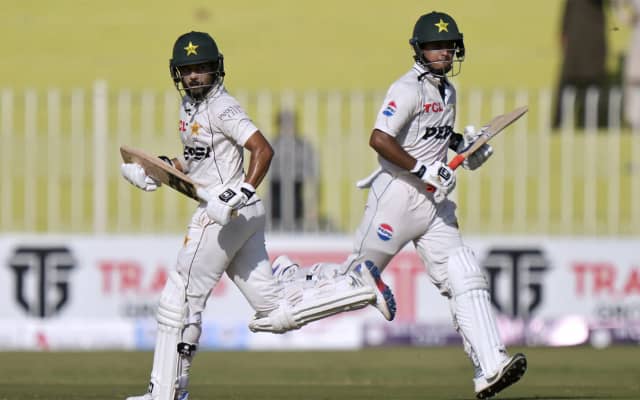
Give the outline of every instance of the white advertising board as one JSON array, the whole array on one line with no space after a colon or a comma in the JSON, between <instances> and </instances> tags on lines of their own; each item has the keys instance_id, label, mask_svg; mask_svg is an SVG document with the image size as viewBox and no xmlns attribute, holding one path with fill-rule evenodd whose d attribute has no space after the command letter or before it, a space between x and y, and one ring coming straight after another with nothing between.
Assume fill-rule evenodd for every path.
<instances>
[{"instance_id":1,"label":"white advertising board","mask_svg":"<svg viewBox=\"0 0 640 400\"><path fill-rule=\"evenodd\" d=\"M153 314L157 299L182 243L179 236L32 236L0 235L0 348L17 349L150 349L155 329ZM487 275L491 288L492 301L499 317L501 332L506 341L542 344L574 344L586 340L592 327L614 327L626 329L640 321L640 242L633 239L595 239L519 237L478 237L468 239ZM240 293L226 277L215 287L204 316L203 348L243 349L300 348L356 348L363 345L388 344L441 344L452 334L448 303L433 287L419 258L410 245L392 260L383 275L394 291L398 304L396 321L386 322L372 307L323 320L284 335L251 334L246 326L253 313ZM268 236L268 250L272 259L283 253L307 266L319 261L338 262L345 260L351 246L351 238L341 236L301 236Z\"/></svg>"}]
</instances>

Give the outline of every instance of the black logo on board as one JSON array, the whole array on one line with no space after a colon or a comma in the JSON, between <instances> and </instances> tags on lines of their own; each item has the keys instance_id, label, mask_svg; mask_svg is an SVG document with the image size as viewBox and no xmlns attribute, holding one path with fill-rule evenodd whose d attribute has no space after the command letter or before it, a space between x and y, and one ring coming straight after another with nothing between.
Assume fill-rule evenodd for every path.
<instances>
[{"instance_id":1,"label":"black logo on board","mask_svg":"<svg viewBox=\"0 0 640 400\"><path fill-rule=\"evenodd\" d=\"M15 278L15 301L30 315L43 318L57 314L69 300L69 273L75 266L74 260L68 248L64 247L36 247L24 246L16 249L9 261L9 267L13 270Z\"/></svg>"},{"instance_id":2,"label":"black logo on board","mask_svg":"<svg viewBox=\"0 0 640 400\"><path fill-rule=\"evenodd\" d=\"M542 302L544 294L543 287L543 276L545 271L549 269L548 262L540 249L523 249L511 248L509 249L492 249L484 261L483 266L486 271L489 279L491 302L501 313L516 318L528 318Z\"/></svg>"}]
</instances>

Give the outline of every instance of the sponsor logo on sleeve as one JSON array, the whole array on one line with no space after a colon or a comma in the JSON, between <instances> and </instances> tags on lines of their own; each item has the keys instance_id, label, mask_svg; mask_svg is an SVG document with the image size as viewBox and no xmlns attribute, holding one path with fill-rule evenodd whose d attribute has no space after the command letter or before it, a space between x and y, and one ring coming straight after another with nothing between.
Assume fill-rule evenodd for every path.
<instances>
[{"instance_id":1,"label":"sponsor logo on sleeve","mask_svg":"<svg viewBox=\"0 0 640 400\"><path fill-rule=\"evenodd\" d=\"M217 116L217 118L221 121L230 120L236 118L240 115L244 114L244 112L241 106L239 105L234 105L228 107Z\"/></svg>"},{"instance_id":2,"label":"sponsor logo on sleeve","mask_svg":"<svg viewBox=\"0 0 640 400\"><path fill-rule=\"evenodd\" d=\"M396 104L393 100L389 102L383 111L383 115L390 117L394 115L397 109L397 105Z\"/></svg>"}]
</instances>

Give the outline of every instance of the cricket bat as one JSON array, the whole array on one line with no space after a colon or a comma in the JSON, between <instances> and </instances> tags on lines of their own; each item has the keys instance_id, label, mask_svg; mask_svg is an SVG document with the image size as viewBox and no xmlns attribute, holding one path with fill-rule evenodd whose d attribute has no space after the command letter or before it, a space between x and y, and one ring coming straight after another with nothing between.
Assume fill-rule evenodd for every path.
<instances>
[{"instance_id":1,"label":"cricket bat","mask_svg":"<svg viewBox=\"0 0 640 400\"><path fill-rule=\"evenodd\" d=\"M166 185L191 198L197 201L201 201L197 194L198 185L193 180L183 173L157 157L147 154L142 150L122 145L120 151L122 158L125 163L136 163L143 167L146 174Z\"/></svg>"},{"instance_id":2,"label":"cricket bat","mask_svg":"<svg viewBox=\"0 0 640 400\"><path fill-rule=\"evenodd\" d=\"M521 106L508 113L496 116L487 124L481 128L482 133L473 144L450 160L448 166L453 170L457 169L464 161L467 158L495 136L524 115L528 110L528 106ZM435 190L435 188L429 185L426 189L431 192Z\"/></svg>"},{"instance_id":3,"label":"cricket bat","mask_svg":"<svg viewBox=\"0 0 640 400\"><path fill-rule=\"evenodd\" d=\"M489 123L481 128L483 132L470 147L466 149L461 153L457 154L448 164L449 167L454 170L464 162L464 160L476 151L483 145L507 127L517 120L528 111L528 106L524 106L517 108L511 112L494 117Z\"/></svg>"}]
</instances>

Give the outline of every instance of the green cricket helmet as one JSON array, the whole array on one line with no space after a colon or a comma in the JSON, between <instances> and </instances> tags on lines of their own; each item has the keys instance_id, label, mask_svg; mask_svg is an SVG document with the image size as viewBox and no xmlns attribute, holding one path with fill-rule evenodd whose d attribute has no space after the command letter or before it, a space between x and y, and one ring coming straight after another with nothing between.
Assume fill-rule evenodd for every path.
<instances>
[{"instance_id":1,"label":"green cricket helmet","mask_svg":"<svg viewBox=\"0 0 640 400\"><path fill-rule=\"evenodd\" d=\"M441 12L433 11L433 12L423 15L418 19L414 27L412 36L409 42L415 52L414 57L415 61L429 69L430 62L425 59L422 49L423 45L430 42L447 41L451 41L455 43L454 62L460 63L464 60L465 50L463 39L463 35L460 31L454 19L448 14Z\"/></svg>"},{"instance_id":2,"label":"green cricket helmet","mask_svg":"<svg viewBox=\"0 0 640 400\"><path fill-rule=\"evenodd\" d=\"M208 33L202 32L191 31L180 36L176 41L173 47L172 57L170 60L170 73L175 85L179 92L187 91L182 80L180 72L180 67L191 65L204 64L211 64L211 74L213 74L213 82L207 92L212 88L221 85L225 75L223 58L214 39Z\"/></svg>"}]
</instances>

